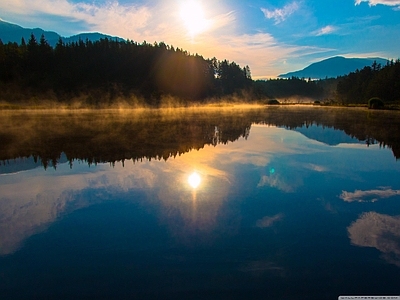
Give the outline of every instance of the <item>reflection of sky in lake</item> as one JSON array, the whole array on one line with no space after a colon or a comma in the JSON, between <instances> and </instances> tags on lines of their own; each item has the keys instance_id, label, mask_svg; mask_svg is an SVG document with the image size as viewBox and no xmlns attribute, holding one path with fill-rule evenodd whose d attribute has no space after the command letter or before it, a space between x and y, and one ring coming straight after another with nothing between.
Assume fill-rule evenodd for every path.
<instances>
[{"instance_id":1,"label":"reflection of sky in lake","mask_svg":"<svg viewBox=\"0 0 400 300\"><path fill-rule=\"evenodd\" d=\"M38 284L48 283L49 293L59 293L75 282L75 290L90 293L96 283L99 294L115 293L114 286L107 281L111 275L118 284L118 292L143 297L161 295L183 295L197 291L204 296L245 296L250 291L257 291L254 295L282 297L285 289L289 295L309 295L314 298L323 293L336 298L339 294L394 293L398 287L400 242L399 222L400 208L400 164L396 162L390 150L374 145L340 143L332 146L309 138L295 131L253 124L249 137L225 145L207 146L167 160L157 160L88 166L85 162L75 162L71 170L68 163L58 165L57 170L38 168L0 176L0 276L9 278L0 285L0 289L14 295L17 283L27 285L27 294ZM200 176L201 182L196 189L188 183L188 178L194 171ZM25 276L34 276L35 272L40 272L35 280L29 281ZM67 280L59 286L54 281ZM46 296L46 290L37 293Z\"/></svg>"}]
</instances>

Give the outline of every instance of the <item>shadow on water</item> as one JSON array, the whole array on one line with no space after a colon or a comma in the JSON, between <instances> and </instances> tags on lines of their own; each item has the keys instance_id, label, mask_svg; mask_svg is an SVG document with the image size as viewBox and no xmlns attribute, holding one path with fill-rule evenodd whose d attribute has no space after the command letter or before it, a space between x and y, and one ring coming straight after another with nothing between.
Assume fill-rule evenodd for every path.
<instances>
[{"instance_id":1,"label":"shadow on water","mask_svg":"<svg viewBox=\"0 0 400 300\"><path fill-rule=\"evenodd\" d=\"M380 111L372 111L363 109L306 107L275 107L271 108L223 108L201 109L147 110L120 110L83 111L1 112L0 125L0 172L15 171L14 162L35 166L41 163L45 169L49 166L56 167L58 163L68 161L72 167L74 160L86 161L90 164L121 161L131 159L135 161L157 159L167 159L207 145L225 144L249 135L252 123L265 124L299 131L310 138L328 143L326 134L323 130L318 133L307 134L307 129L311 126L340 130L352 138L363 142L367 145L378 143L382 146L391 148L397 160L400 156L400 143L399 116L398 112Z\"/></svg>"}]
</instances>

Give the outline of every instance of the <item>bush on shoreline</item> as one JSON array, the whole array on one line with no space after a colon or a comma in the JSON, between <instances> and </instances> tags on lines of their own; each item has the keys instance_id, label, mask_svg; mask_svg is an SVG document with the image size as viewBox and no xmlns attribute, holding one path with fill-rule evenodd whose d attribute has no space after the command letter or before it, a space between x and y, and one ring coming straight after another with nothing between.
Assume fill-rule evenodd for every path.
<instances>
[{"instance_id":1,"label":"bush on shoreline","mask_svg":"<svg viewBox=\"0 0 400 300\"><path fill-rule=\"evenodd\" d=\"M371 109L382 109L384 107L384 103L381 99L377 97L373 97L368 100L368 108Z\"/></svg>"}]
</instances>

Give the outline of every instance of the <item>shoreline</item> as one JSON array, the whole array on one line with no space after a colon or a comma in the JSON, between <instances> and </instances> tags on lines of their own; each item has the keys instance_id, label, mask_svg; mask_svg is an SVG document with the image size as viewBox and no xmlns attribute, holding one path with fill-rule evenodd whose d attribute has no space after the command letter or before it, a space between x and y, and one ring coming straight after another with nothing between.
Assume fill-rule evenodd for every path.
<instances>
[{"instance_id":1,"label":"shoreline","mask_svg":"<svg viewBox=\"0 0 400 300\"><path fill-rule=\"evenodd\" d=\"M395 104L378 109L369 109L367 104L348 104L344 105L338 104L325 104L303 103L266 104L260 103L216 103L181 106L171 106L153 107L149 106L145 107L139 107L126 105L122 105L107 107L93 107L61 105L52 105L48 106L42 105L16 104L12 104L0 103L0 111L66 111L73 112L96 111L144 111L148 110L151 111L160 110L158 111L167 110L194 110L223 109L255 109L273 107L293 107L338 108L357 108L378 111L400 111L400 105Z\"/></svg>"}]
</instances>

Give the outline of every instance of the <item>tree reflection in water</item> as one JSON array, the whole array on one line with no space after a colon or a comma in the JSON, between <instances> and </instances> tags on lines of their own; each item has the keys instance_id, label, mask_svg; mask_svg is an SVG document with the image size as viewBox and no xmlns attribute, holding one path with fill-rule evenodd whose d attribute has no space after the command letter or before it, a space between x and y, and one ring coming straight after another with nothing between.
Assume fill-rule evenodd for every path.
<instances>
[{"instance_id":1,"label":"tree reflection in water","mask_svg":"<svg viewBox=\"0 0 400 300\"><path fill-rule=\"evenodd\" d=\"M365 109L306 107L269 107L249 109L241 108L150 110L128 110L122 111L114 110L86 111L57 111L1 112L0 125L0 160L3 166L14 159L32 157L46 168L50 165L56 167L62 153L64 153L72 168L73 160L83 160L90 164L121 161L132 159L136 161L156 159L167 159L195 149L199 149L207 145L225 144L249 136L252 124L266 124L293 129L317 125L342 130L348 135L366 143L368 145L375 143L391 148L396 158L400 158L400 134L398 120L399 112L381 111L370 111Z\"/></svg>"}]
</instances>

